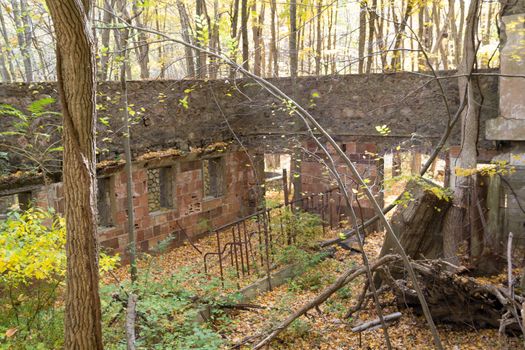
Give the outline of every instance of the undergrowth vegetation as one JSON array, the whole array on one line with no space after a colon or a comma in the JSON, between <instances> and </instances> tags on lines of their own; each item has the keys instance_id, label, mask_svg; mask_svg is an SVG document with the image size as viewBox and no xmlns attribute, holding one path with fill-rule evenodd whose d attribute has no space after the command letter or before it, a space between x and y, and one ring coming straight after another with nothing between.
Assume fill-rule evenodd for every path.
<instances>
[{"instance_id":1,"label":"undergrowth vegetation","mask_svg":"<svg viewBox=\"0 0 525 350\"><path fill-rule=\"evenodd\" d=\"M100 291L102 309L105 349L126 349L126 332L125 328L127 303L130 293L137 296L137 316L136 321L137 349L220 349L224 344L225 335L230 332L231 314L228 309L239 302L238 277L234 270L226 269L224 280L196 271L191 265L173 270L167 270L160 260L170 244L166 241L159 244L155 256L145 254L141 256L143 266L135 282L120 278L114 272L120 260L118 255L100 254L100 271L103 278ZM0 349L55 349L63 347L64 308L63 299L66 265L65 244L66 240L65 219L53 211L32 207L25 211L12 211L0 225ZM272 269L292 265L301 272L308 271L302 276L289 282L290 297L297 290L318 290L333 279L312 267L325 260L326 254L312 250L313 243L323 233L319 216L298 211L283 210L278 218L273 218L271 229L275 232L282 226L285 237L281 237L281 244L272 244L270 252L272 259ZM299 320L289 331L298 336L308 332L308 325ZM258 272L254 277L266 276L264 266L254 266Z\"/></svg>"}]
</instances>

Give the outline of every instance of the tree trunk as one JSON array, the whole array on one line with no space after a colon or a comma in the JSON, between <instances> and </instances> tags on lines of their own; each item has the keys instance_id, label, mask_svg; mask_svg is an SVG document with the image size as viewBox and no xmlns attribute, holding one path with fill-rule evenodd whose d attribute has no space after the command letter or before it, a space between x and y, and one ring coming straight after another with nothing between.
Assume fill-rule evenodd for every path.
<instances>
[{"instance_id":1,"label":"tree trunk","mask_svg":"<svg viewBox=\"0 0 525 350\"><path fill-rule=\"evenodd\" d=\"M4 48L2 51L2 58L5 54L5 59L7 63L6 68L7 70L4 82L5 81L8 82L15 79L15 73L12 61L12 50L10 46L9 40L2 10L2 6L0 6L0 29L4 43Z\"/></svg>"},{"instance_id":2,"label":"tree trunk","mask_svg":"<svg viewBox=\"0 0 525 350\"><path fill-rule=\"evenodd\" d=\"M67 237L66 247L67 265L65 304L65 348L86 350L103 349L101 325L101 314L98 287L99 282L98 261L98 243L96 234L96 184L95 149L96 91L95 77L96 73L96 63L94 53L94 41L89 20L90 1L67 0L57 1L48 0L47 4L54 23L57 40L57 72L64 124L63 135L64 148L63 175Z\"/></svg>"},{"instance_id":3,"label":"tree trunk","mask_svg":"<svg viewBox=\"0 0 525 350\"><path fill-rule=\"evenodd\" d=\"M457 256L459 243L466 237L467 230L465 226L469 205L468 201L469 195L472 191L473 183L471 176L456 176L456 181L454 194L453 205L445 218L443 237L444 241L444 256L449 262L457 264L459 260ZM475 99L479 99L478 85L473 77L459 77L459 90L461 102L463 100L465 89L467 90L467 108L462 117L461 148L458 163L460 169L475 169L477 164L477 146L479 127L479 121L480 103ZM464 46L463 61L459 68L459 73L469 75L476 61L476 30L479 18L478 19L479 0L474 0L470 3L467 19Z\"/></svg>"},{"instance_id":4,"label":"tree trunk","mask_svg":"<svg viewBox=\"0 0 525 350\"><path fill-rule=\"evenodd\" d=\"M196 43L198 47L205 48L205 39L203 36L203 30L207 22L205 16L205 9L204 11L205 4L205 0L197 0L196 5L196 16L197 14L195 29L197 36ZM202 79L206 77L207 72L207 68L206 64L207 56L205 52L201 50L196 50L195 54L197 62L196 66L196 70L198 77Z\"/></svg>"},{"instance_id":5,"label":"tree trunk","mask_svg":"<svg viewBox=\"0 0 525 350\"><path fill-rule=\"evenodd\" d=\"M377 9L377 0L372 1L371 11L369 11L369 28L368 33L369 31L368 44L368 53L366 69L366 74L370 74L374 56L373 52L374 48L374 33L375 23L377 19L376 11Z\"/></svg>"},{"instance_id":6,"label":"tree trunk","mask_svg":"<svg viewBox=\"0 0 525 350\"><path fill-rule=\"evenodd\" d=\"M24 67L24 81L29 82L33 82L33 70L31 58L31 42L32 30L30 26L26 27L25 23L27 22L27 4L26 0L13 0L11 1L18 42L22 56Z\"/></svg>"},{"instance_id":7,"label":"tree trunk","mask_svg":"<svg viewBox=\"0 0 525 350\"><path fill-rule=\"evenodd\" d=\"M248 0L241 0L241 25L242 47L242 65L244 69L249 70L249 52L248 29Z\"/></svg>"},{"instance_id":8,"label":"tree trunk","mask_svg":"<svg viewBox=\"0 0 525 350\"><path fill-rule=\"evenodd\" d=\"M254 43L254 74L261 76L262 74L262 52L264 44L262 35L264 22L264 17L265 5L262 1L259 13L257 13L256 2L257 1L253 0L252 10L253 14L252 25L252 35Z\"/></svg>"},{"instance_id":9,"label":"tree trunk","mask_svg":"<svg viewBox=\"0 0 525 350\"><path fill-rule=\"evenodd\" d=\"M405 31L408 19L411 14L414 3L414 0L408 0L407 6L403 17L400 24L399 22L396 26L397 28L395 37L395 41L393 51L393 55L391 61L391 68L395 71L402 70L403 66L403 62L401 58L401 55L399 51L402 47L403 42L405 37Z\"/></svg>"},{"instance_id":10,"label":"tree trunk","mask_svg":"<svg viewBox=\"0 0 525 350\"><path fill-rule=\"evenodd\" d=\"M109 55L110 48L109 46L111 30L109 29L101 29L101 45L99 46L100 58L100 67L98 75L98 81L104 81L108 79L109 59ZM115 0L104 0L104 5L103 18L102 20L105 25L110 25L112 21L112 17L111 12L115 5Z\"/></svg>"},{"instance_id":11,"label":"tree trunk","mask_svg":"<svg viewBox=\"0 0 525 350\"><path fill-rule=\"evenodd\" d=\"M366 31L366 10L365 12L366 2L364 1L360 1L359 24L359 28L358 51L358 57L359 61L358 66L358 73L363 75L365 66L364 63L365 59L364 55L365 55Z\"/></svg>"},{"instance_id":12,"label":"tree trunk","mask_svg":"<svg viewBox=\"0 0 525 350\"><path fill-rule=\"evenodd\" d=\"M177 6L180 18L181 28L183 40L189 43L193 43L191 32L190 22L188 16L186 9L183 3L179 0L177 2ZM189 46L184 46L185 54L185 59L186 63L187 75L190 78L194 78L196 73L194 60L193 51Z\"/></svg>"},{"instance_id":13,"label":"tree trunk","mask_svg":"<svg viewBox=\"0 0 525 350\"><path fill-rule=\"evenodd\" d=\"M277 9L276 0L271 0L271 33L270 52L269 56L273 65L273 77L278 77L279 75L278 57L278 53L276 41L276 21ZM268 66L272 66L270 63Z\"/></svg>"},{"instance_id":14,"label":"tree trunk","mask_svg":"<svg viewBox=\"0 0 525 350\"><path fill-rule=\"evenodd\" d=\"M140 70L140 79L149 79L149 44L147 41L146 33L139 29L137 32L135 44L135 52L137 60ZM143 10L139 10L137 3L137 1L133 1L132 10L133 16L135 20L135 26L142 29L143 25L142 18Z\"/></svg>"},{"instance_id":15,"label":"tree trunk","mask_svg":"<svg viewBox=\"0 0 525 350\"><path fill-rule=\"evenodd\" d=\"M290 23L289 46L289 51L290 59L289 57L290 71L290 75L292 78L292 85L295 86L295 78L297 77L298 69L298 63L297 40L297 22L296 24L297 16L297 7L296 0L290 0L289 9Z\"/></svg>"},{"instance_id":16,"label":"tree trunk","mask_svg":"<svg viewBox=\"0 0 525 350\"><path fill-rule=\"evenodd\" d=\"M136 252L136 237L134 216L133 193L132 159L130 141L131 137L130 132L128 93L126 75L126 67L128 63L129 55L128 47L130 30L127 26L120 31L121 37L121 44L122 50L121 55L123 59L120 70L120 83L122 98L122 135L125 158L126 190L127 230L128 228L128 243L127 250L130 260L130 273L131 281L135 282L137 279ZM125 9L123 16L128 25L132 25L129 14Z\"/></svg>"}]
</instances>

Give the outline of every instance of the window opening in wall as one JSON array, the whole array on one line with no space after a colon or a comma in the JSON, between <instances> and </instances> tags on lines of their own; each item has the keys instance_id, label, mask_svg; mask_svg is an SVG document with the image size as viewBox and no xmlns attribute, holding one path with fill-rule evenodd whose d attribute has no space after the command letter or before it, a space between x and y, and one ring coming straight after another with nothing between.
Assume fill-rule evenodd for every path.
<instances>
[{"instance_id":1,"label":"window opening in wall","mask_svg":"<svg viewBox=\"0 0 525 350\"><path fill-rule=\"evenodd\" d=\"M6 217L8 212L14 210L27 210L31 203L32 198L31 196L31 192L22 192L14 194L0 197L0 220Z\"/></svg>"},{"instance_id":2,"label":"window opening in wall","mask_svg":"<svg viewBox=\"0 0 525 350\"><path fill-rule=\"evenodd\" d=\"M169 209L174 207L173 192L173 184L174 180L173 169L172 167L163 167L159 168L147 169L148 205L149 211L152 212L164 209Z\"/></svg>"},{"instance_id":3,"label":"window opening in wall","mask_svg":"<svg viewBox=\"0 0 525 350\"><path fill-rule=\"evenodd\" d=\"M202 171L204 194L204 198L216 198L222 196L224 193L224 161L222 157L218 158L212 158L203 160L202 165Z\"/></svg>"},{"instance_id":4,"label":"window opening in wall","mask_svg":"<svg viewBox=\"0 0 525 350\"><path fill-rule=\"evenodd\" d=\"M98 190L97 193L97 204L98 214L97 218L98 226L103 227L110 227L114 225L113 221L111 201L111 177L105 177L103 178L98 178L97 181Z\"/></svg>"}]
</instances>

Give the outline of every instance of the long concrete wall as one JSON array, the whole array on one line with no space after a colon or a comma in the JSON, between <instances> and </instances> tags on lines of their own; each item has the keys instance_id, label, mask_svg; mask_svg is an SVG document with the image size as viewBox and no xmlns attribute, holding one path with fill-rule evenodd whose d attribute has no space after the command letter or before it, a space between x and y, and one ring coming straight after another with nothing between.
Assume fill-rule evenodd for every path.
<instances>
[{"instance_id":1,"label":"long concrete wall","mask_svg":"<svg viewBox=\"0 0 525 350\"><path fill-rule=\"evenodd\" d=\"M283 102L277 99L253 82L244 80L234 81L131 81L128 86L130 109L135 121L132 127L132 147L136 155L155 149L178 148L184 150L217 141L233 139L232 130L246 142L256 146L272 144L272 148L280 149L296 135L305 134L304 125ZM296 99L311 112L326 129L336 136L348 140L390 144L409 138L416 134L427 140L437 140L442 134L448 119L447 110L439 84L427 76L411 73L353 75L326 77L299 77ZM98 116L109 124L98 123L98 147L101 151L99 160L112 158L122 152L119 134L122 111L122 100L118 84L114 82L100 83L97 96ZM35 83L31 84L0 84L0 102L24 109L35 100L50 96L58 99L55 83ZM486 120L496 117L498 112L498 77L486 77L480 79L483 93L482 128L479 135L485 135L484 126ZM457 78L440 79L451 114L456 111L459 101ZM291 95L290 79L285 78L269 80L285 92ZM386 137L382 137L376 132L375 126L387 124L393 131ZM0 118L0 126L3 130L10 121L6 118ZM459 131L455 131L451 144L458 144ZM57 101L50 108L58 111L60 107ZM483 147L490 147L492 143L482 140Z\"/></svg>"}]
</instances>

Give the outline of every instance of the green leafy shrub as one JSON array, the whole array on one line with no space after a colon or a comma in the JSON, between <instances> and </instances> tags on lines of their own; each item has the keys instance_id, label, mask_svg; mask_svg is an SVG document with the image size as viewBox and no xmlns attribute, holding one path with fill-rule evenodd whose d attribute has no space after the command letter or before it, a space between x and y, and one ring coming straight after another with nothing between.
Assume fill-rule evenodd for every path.
<instances>
[{"instance_id":1,"label":"green leafy shrub","mask_svg":"<svg viewBox=\"0 0 525 350\"><path fill-rule=\"evenodd\" d=\"M155 271L142 273L135 284L124 283L120 286L110 285L101 287L102 306L104 321L104 335L107 349L126 349L124 324L125 320L125 311L124 306L130 292L138 294L137 311L137 347L144 349L193 349L214 350L220 348L223 342L221 336L206 322L200 323L196 321L199 317L200 312L205 309L204 304L213 308L228 301L221 296L220 281L215 279L209 280L204 276L197 276L199 283L192 283L197 288L190 290L183 286L189 272L184 268L168 278L154 279ZM223 312L215 311L208 316L214 321L220 318L224 323L225 319Z\"/></svg>"},{"instance_id":2,"label":"green leafy shrub","mask_svg":"<svg viewBox=\"0 0 525 350\"><path fill-rule=\"evenodd\" d=\"M313 214L297 210L293 212L287 207L281 211L281 214L277 217L272 219L272 230L275 232L280 232L281 228L281 221L283 226L283 231L291 240L296 245L304 247L309 247L316 244L316 240L322 233L322 223L321 219L317 214Z\"/></svg>"},{"instance_id":3,"label":"green leafy shrub","mask_svg":"<svg viewBox=\"0 0 525 350\"><path fill-rule=\"evenodd\" d=\"M25 211L11 211L6 219L0 222L0 349L55 349L61 347L63 335L63 308L60 301L66 268L66 256L65 249L66 237L65 220L52 210L32 207ZM112 270L119 261L119 257L102 254L99 259L102 272Z\"/></svg>"}]
</instances>

